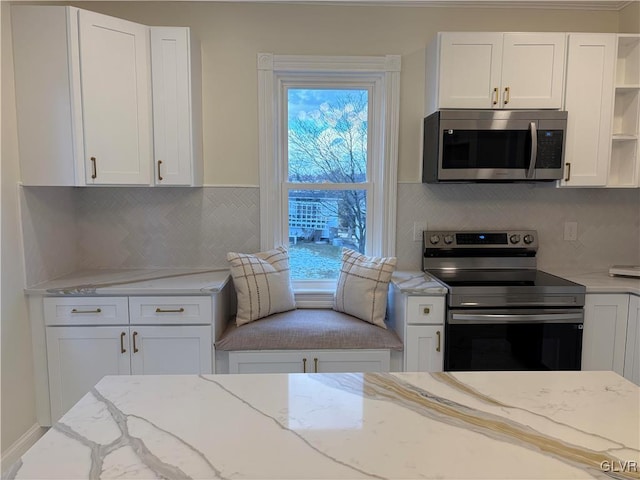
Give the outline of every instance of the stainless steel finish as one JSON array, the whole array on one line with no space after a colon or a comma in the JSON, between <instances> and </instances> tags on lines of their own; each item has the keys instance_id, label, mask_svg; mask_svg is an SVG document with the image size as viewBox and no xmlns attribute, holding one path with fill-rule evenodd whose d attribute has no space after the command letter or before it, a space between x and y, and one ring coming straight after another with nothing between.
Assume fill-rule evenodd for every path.
<instances>
[{"instance_id":1,"label":"stainless steel finish","mask_svg":"<svg viewBox=\"0 0 640 480\"><path fill-rule=\"evenodd\" d=\"M525 244L529 245L532 244L535 240L535 239L532 235L526 234L528 235L525 235L523 240Z\"/></svg>"},{"instance_id":2,"label":"stainless steel finish","mask_svg":"<svg viewBox=\"0 0 640 480\"><path fill-rule=\"evenodd\" d=\"M463 257L441 258L423 257L423 270L435 273L439 270L478 269L478 270L487 269L519 270L523 269L536 269L536 261L535 257L519 257L515 258L493 257Z\"/></svg>"},{"instance_id":3,"label":"stainless steel finish","mask_svg":"<svg viewBox=\"0 0 640 480\"><path fill-rule=\"evenodd\" d=\"M566 111L550 110L440 110L440 119L465 120L522 120L529 121L533 118L540 120L566 120L568 116Z\"/></svg>"},{"instance_id":4,"label":"stainless steel finish","mask_svg":"<svg viewBox=\"0 0 640 480\"><path fill-rule=\"evenodd\" d=\"M480 287L459 287L450 290L457 292L464 288L469 289L469 294L461 293L450 293L447 297L447 305L453 308L458 307L489 308L517 306L522 307L541 307L548 306L568 308L585 306L585 294L579 292L581 286L573 287L574 292L557 293L558 287L547 287L546 291L553 291L554 293L539 292L545 287L524 287ZM516 290L519 289L521 293Z\"/></svg>"},{"instance_id":5,"label":"stainless steel finish","mask_svg":"<svg viewBox=\"0 0 640 480\"><path fill-rule=\"evenodd\" d=\"M527 310L492 310L488 312L484 310L473 311L464 309L464 313L459 313L453 310L449 312L448 324L496 324L519 323L576 323L580 324L584 323L584 313L582 309L562 310L547 310L543 309Z\"/></svg>"},{"instance_id":6,"label":"stainless steel finish","mask_svg":"<svg viewBox=\"0 0 640 480\"><path fill-rule=\"evenodd\" d=\"M498 248L502 249L506 248L514 250L526 248L534 253L538 249L537 232L534 230L485 230L463 231L429 231L425 230L423 233L423 241L426 248L433 248L428 246L428 242L436 247L445 247L445 239L449 236L452 240L451 245L447 244L446 248L467 249L476 249L481 248L489 250ZM481 245L475 244L471 245L458 243L457 238L457 234L470 234L474 235L489 234L506 234L506 239L516 238L518 242L508 242L504 244L496 245ZM525 246L521 240L528 236L532 240Z\"/></svg>"},{"instance_id":7,"label":"stainless steel finish","mask_svg":"<svg viewBox=\"0 0 640 480\"><path fill-rule=\"evenodd\" d=\"M531 125L535 124L536 134L532 146L537 145L537 130L566 130L567 118L567 112L554 110L440 110L439 117L438 134L444 130L531 130ZM558 180L563 178L564 157L560 159L560 166L556 168L530 168L537 163L531 161L528 169L504 168L443 168L442 163L444 145L440 138L431 138L431 135L425 135L425 139L432 143L437 150L436 159L437 181L533 181ZM537 152L532 152L532 158L536 158ZM564 148L562 154L564 156Z\"/></svg>"},{"instance_id":8,"label":"stainless steel finish","mask_svg":"<svg viewBox=\"0 0 640 480\"><path fill-rule=\"evenodd\" d=\"M537 159L537 128L535 122L530 122L529 129L531 137L531 151L529 168L527 172L527 179L533 179L534 177Z\"/></svg>"}]
</instances>

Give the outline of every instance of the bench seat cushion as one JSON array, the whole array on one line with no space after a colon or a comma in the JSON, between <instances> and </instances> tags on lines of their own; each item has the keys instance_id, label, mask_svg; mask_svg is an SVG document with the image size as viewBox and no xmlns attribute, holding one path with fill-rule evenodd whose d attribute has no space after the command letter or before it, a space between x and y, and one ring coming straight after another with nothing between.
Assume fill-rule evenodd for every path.
<instances>
[{"instance_id":1,"label":"bench seat cushion","mask_svg":"<svg viewBox=\"0 0 640 480\"><path fill-rule=\"evenodd\" d=\"M403 350L403 344L395 332L365 322L346 314L327 309L298 309L292 311L275 314L254 322L240 326L231 321L222 336L215 344L217 350L231 351L242 350L293 350L316 349L384 349Z\"/></svg>"}]
</instances>

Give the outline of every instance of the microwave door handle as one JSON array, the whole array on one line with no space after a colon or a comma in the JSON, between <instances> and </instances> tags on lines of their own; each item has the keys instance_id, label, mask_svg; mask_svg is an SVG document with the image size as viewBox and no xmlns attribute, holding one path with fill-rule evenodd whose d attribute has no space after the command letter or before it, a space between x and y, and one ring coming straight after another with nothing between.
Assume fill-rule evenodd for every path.
<instances>
[{"instance_id":1,"label":"microwave door handle","mask_svg":"<svg viewBox=\"0 0 640 480\"><path fill-rule=\"evenodd\" d=\"M527 179L533 179L535 171L537 159L537 128L535 122L530 122L529 127L531 138L531 154L529 166L526 176Z\"/></svg>"}]
</instances>

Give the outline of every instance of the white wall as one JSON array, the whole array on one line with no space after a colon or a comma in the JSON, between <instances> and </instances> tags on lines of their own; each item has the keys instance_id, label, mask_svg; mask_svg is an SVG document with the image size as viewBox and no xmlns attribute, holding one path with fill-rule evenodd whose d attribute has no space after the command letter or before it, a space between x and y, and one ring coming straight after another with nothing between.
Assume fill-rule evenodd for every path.
<instances>
[{"instance_id":1,"label":"white wall","mask_svg":"<svg viewBox=\"0 0 640 480\"><path fill-rule=\"evenodd\" d=\"M0 444L3 452L30 428L35 424L35 400L30 331L25 298L23 292L25 278L22 259L17 186L20 175L19 171L13 74L13 68L9 22L9 5L3 1L1 5L2 64L1 107L2 112L1 149L1 226L1 331L1 433Z\"/></svg>"}]
</instances>

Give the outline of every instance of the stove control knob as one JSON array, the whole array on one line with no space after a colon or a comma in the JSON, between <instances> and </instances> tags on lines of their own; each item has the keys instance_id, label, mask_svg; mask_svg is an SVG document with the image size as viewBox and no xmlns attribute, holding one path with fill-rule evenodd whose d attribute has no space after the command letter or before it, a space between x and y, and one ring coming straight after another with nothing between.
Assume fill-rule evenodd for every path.
<instances>
[{"instance_id":1,"label":"stove control knob","mask_svg":"<svg viewBox=\"0 0 640 480\"><path fill-rule=\"evenodd\" d=\"M440 241L440 237L437 235L431 235L430 240L431 244L436 244Z\"/></svg>"},{"instance_id":2,"label":"stove control knob","mask_svg":"<svg viewBox=\"0 0 640 480\"><path fill-rule=\"evenodd\" d=\"M511 244L515 244L519 243L521 238L519 234L512 234L510 237L510 242Z\"/></svg>"},{"instance_id":3,"label":"stove control knob","mask_svg":"<svg viewBox=\"0 0 640 480\"><path fill-rule=\"evenodd\" d=\"M527 234L526 236L525 234L523 241L524 239L525 244L529 244L533 243L534 239L533 235Z\"/></svg>"},{"instance_id":4,"label":"stove control knob","mask_svg":"<svg viewBox=\"0 0 640 480\"><path fill-rule=\"evenodd\" d=\"M444 236L444 243L448 245L452 243L453 241L453 236L451 235L448 235Z\"/></svg>"}]
</instances>

